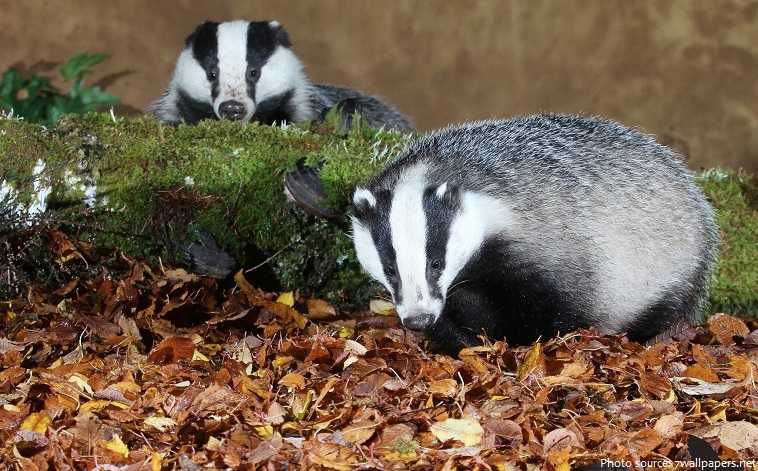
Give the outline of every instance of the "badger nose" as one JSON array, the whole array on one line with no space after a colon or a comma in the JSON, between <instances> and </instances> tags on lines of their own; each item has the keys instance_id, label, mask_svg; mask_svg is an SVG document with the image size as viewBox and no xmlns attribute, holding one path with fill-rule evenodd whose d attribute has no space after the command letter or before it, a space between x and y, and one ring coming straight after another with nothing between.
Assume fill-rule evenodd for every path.
<instances>
[{"instance_id":1,"label":"badger nose","mask_svg":"<svg viewBox=\"0 0 758 471\"><path fill-rule=\"evenodd\" d=\"M424 314L417 314L413 315L401 320L402 324L407 328L412 330L421 331L425 330L431 327L434 323L434 314L422 313Z\"/></svg>"},{"instance_id":2,"label":"badger nose","mask_svg":"<svg viewBox=\"0 0 758 471\"><path fill-rule=\"evenodd\" d=\"M221 103L219 107L219 114L221 118L232 120L241 120L245 115L246 110L244 104L234 100L228 100Z\"/></svg>"}]
</instances>

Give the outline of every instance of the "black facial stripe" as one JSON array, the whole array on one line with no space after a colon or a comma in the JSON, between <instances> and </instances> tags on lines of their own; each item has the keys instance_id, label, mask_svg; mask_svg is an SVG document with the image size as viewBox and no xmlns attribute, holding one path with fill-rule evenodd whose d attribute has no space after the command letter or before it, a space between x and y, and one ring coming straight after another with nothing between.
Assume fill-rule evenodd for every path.
<instances>
[{"instance_id":1,"label":"black facial stripe","mask_svg":"<svg viewBox=\"0 0 758 471\"><path fill-rule=\"evenodd\" d=\"M395 295L395 299L396 303L401 303L400 277L398 276L397 269L396 253L392 244L392 238L389 220L389 215L392 194L387 191L374 193L376 201L375 207L356 208L356 217L369 228L373 241L375 245L383 268L384 274L390 285Z\"/></svg>"},{"instance_id":2,"label":"black facial stripe","mask_svg":"<svg viewBox=\"0 0 758 471\"><path fill-rule=\"evenodd\" d=\"M219 90L218 67L218 40L217 36L219 23L213 22L205 22L199 26L191 36L187 38L188 45L191 44L193 57L202 66L211 85L211 95L214 100L218 96ZM215 78L210 74L215 73Z\"/></svg>"},{"instance_id":3,"label":"black facial stripe","mask_svg":"<svg viewBox=\"0 0 758 471\"><path fill-rule=\"evenodd\" d=\"M423 207L426 218L426 257L427 263L426 276L431 295L436 298L442 298L442 293L438 283L440 276L445 267L446 251L451 225L456 213L459 209L458 190L454 187L448 187L445 193L441 197L436 194L437 187L430 187L425 190L423 197ZM436 262L440 263L438 267L434 266Z\"/></svg>"},{"instance_id":4,"label":"black facial stripe","mask_svg":"<svg viewBox=\"0 0 758 471\"><path fill-rule=\"evenodd\" d=\"M210 104L198 101L193 99L180 90L177 105L180 115L186 123L195 124L201 120L206 119L217 119L212 107Z\"/></svg>"},{"instance_id":5,"label":"black facial stripe","mask_svg":"<svg viewBox=\"0 0 758 471\"><path fill-rule=\"evenodd\" d=\"M255 98L255 88L262 68L271 56L280 43L278 39L278 31L282 29L281 27L272 27L268 21L260 21L256 22L251 22L248 27L247 44L247 64L248 70L253 69L259 71L255 77L251 77L246 74L246 78L248 86L248 95L254 102Z\"/></svg>"},{"instance_id":6,"label":"black facial stripe","mask_svg":"<svg viewBox=\"0 0 758 471\"><path fill-rule=\"evenodd\" d=\"M253 120L266 124L289 122L293 121L294 108L291 102L295 90L289 90L285 92L267 99L257 104Z\"/></svg>"}]
</instances>

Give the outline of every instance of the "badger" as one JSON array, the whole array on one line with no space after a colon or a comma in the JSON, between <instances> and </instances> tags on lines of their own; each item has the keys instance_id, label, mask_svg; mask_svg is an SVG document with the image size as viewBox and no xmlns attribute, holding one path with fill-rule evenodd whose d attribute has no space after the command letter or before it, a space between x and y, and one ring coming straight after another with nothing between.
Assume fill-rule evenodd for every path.
<instances>
[{"instance_id":1,"label":"badger","mask_svg":"<svg viewBox=\"0 0 758 471\"><path fill-rule=\"evenodd\" d=\"M204 119L226 119L244 122L256 121L269 124L276 122L308 122L323 117L328 110L348 101L351 109L359 113L368 126L406 131L413 129L410 121L394 107L377 98L349 88L322 84L312 84L304 72L303 65L292 50L288 33L278 21L238 21L204 22L186 39L184 48L179 55L168 90L147 108L161 121L174 124L182 122L192 124Z\"/></svg>"},{"instance_id":2,"label":"badger","mask_svg":"<svg viewBox=\"0 0 758 471\"><path fill-rule=\"evenodd\" d=\"M503 120L480 121L449 127L419 138L378 175L354 191L352 206L352 237L358 260L366 272L389 291L403 326L425 333L438 349L453 351L478 343L483 335L518 345L582 328L595 328L605 334L626 333L630 339L643 342L697 319L707 304L708 283L718 254L719 236L712 209L680 157L645 134L604 119L570 115L546 114Z\"/></svg>"}]
</instances>

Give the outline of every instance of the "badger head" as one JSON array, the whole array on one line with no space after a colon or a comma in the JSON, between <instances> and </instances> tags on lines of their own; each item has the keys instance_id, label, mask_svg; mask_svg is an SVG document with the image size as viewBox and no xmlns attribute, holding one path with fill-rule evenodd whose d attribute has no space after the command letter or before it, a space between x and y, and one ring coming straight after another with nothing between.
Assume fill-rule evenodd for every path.
<instances>
[{"instance_id":1,"label":"badger head","mask_svg":"<svg viewBox=\"0 0 758 471\"><path fill-rule=\"evenodd\" d=\"M441 316L452 287L464 281L466 265L476 254L486 239L492 235L494 227L493 222L503 214L503 207L492 198L476 193L466 192L452 183L430 184L425 181L423 168L402 176L392 190L378 187L359 188L354 192L352 224L354 244L359 261L366 272L385 287L391 295L403 325L414 330L429 330Z\"/></svg>"},{"instance_id":2,"label":"badger head","mask_svg":"<svg viewBox=\"0 0 758 471\"><path fill-rule=\"evenodd\" d=\"M227 119L246 122L256 118L262 110L283 106L308 81L302 70L302 65L291 50L288 35L284 28L276 21L247 22L242 20L227 22L204 22L185 40L185 47L178 58L170 89L178 94L179 109L185 121L194 121L205 118Z\"/></svg>"}]
</instances>

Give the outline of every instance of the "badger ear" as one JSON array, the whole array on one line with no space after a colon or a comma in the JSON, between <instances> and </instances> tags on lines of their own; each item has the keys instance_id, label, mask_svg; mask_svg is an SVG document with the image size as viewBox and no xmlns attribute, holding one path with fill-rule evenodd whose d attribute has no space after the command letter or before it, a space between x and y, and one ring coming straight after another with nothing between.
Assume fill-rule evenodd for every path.
<instances>
[{"instance_id":1,"label":"badger ear","mask_svg":"<svg viewBox=\"0 0 758 471\"><path fill-rule=\"evenodd\" d=\"M269 25L274 32L277 41L283 46L288 48L291 47L291 44L288 32L285 29L277 20L273 20L269 22Z\"/></svg>"},{"instance_id":2,"label":"badger ear","mask_svg":"<svg viewBox=\"0 0 758 471\"><path fill-rule=\"evenodd\" d=\"M205 31L218 25L219 23L207 20L202 23L198 25L195 29L185 40L185 47L191 47L195 41L196 37Z\"/></svg>"},{"instance_id":3,"label":"badger ear","mask_svg":"<svg viewBox=\"0 0 758 471\"><path fill-rule=\"evenodd\" d=\"M365 188L357 187L353 196L353 203L356 213L359 217L364 216L374 209L376 206L376 199L372 192Z\"/></svg>"}]
</instances>

